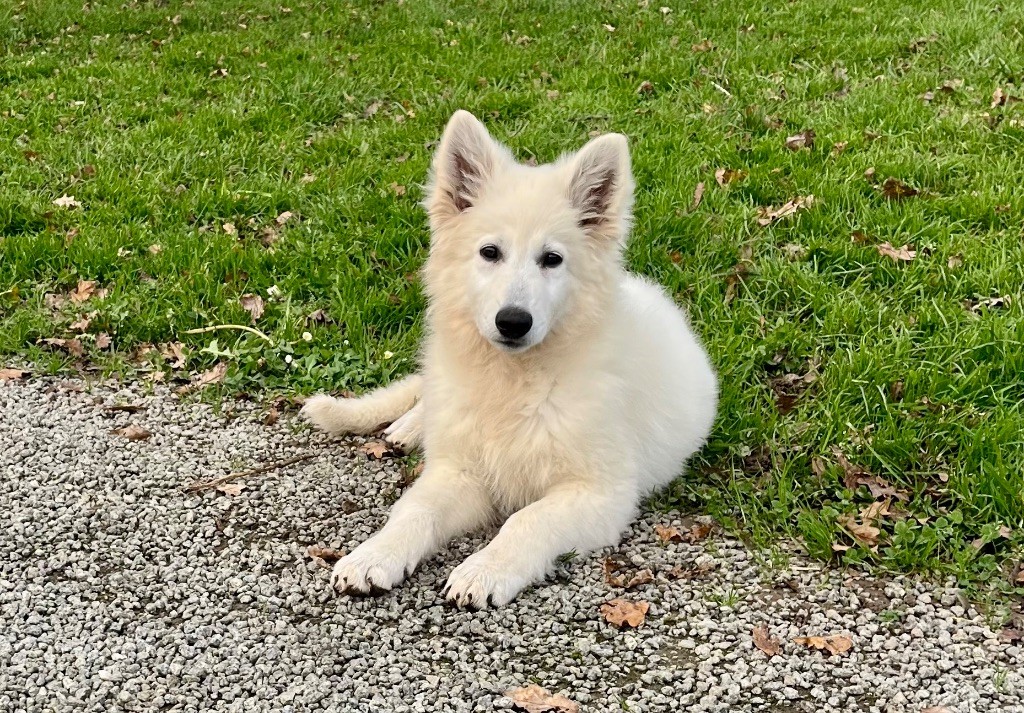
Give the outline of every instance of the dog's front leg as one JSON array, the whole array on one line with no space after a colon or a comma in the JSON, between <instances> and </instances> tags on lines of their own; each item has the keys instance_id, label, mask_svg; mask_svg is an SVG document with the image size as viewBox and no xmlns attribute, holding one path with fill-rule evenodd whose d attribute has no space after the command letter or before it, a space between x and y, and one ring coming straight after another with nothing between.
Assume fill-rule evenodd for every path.
<instances>
[{"instance_id":1,"label":"dog's front leg","mask_svg":"<svg viewBox=\"0 0 1024 713\"><path fill-rule=\"evenodd\" d=\"M545 576L559 555L572 551L582 553L616 543L636 512L636 495L630 492L615 492L605 483L565 483L554 488L542 498L512 515L491 543L470 557L452 572L446 586L448 600L460 606L482 607L488 604L499 606L511 601L523 588Z\"/></svg>"},{"instance_id":2,"label":"dog's front leg","mask_svg":"<svg viewBox=\"0 0 1024 713\"><path fill-rule=\"evenodd\" d=\"M389 590L410 574L422 559L432 554L453 537L479 527L493 518L493 505L484 489L474 478L443 461L428 462L423 473L393 507L386 524L380 531L337 562L332 572L332 585L341 592L365 594L375 590Z\"/></svg>"}]
</instances>

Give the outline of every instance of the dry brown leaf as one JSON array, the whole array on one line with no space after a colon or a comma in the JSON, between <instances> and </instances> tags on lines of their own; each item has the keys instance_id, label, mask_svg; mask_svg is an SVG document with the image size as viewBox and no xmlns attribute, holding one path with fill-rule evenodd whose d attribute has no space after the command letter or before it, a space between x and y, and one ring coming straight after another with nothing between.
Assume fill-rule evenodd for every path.
<instances>
[{"instance_id":1,"label":"dry brown leaf","mask_svg":"<svg viewBox=\"0 0 1024 713\"><path fill-rule=\"evenodd\" d=\"M182 393L192 390L203 388L211 384L222 382L226 375L227 369L227 363L223 362L219 362L210 369L199 375L188 385L178 391Z\"/></svg>"},{"instance_id":2,"label":"dry brown leaf","mask_svg":"<svg viewBox=\"0 0 1024 713\"><path fill-rule=\"evenodd\" d=\"M185 365L186 361L184 354L184 345L178 342L161 344L159 348L160 353L166 361L170 362L171 368L177 369L181 368Z\"/></svg>"},{"instance_id":3,"label":"dry brown leaf","mask_svg":"<svg viewBox=\"0 0 1024 713\"><path fill-rule=\"evenodd\" d=\"M135 424L132 424L122 428L111 430L111 434L123 437L131 441L140 441L149 439L152 435L148 430Z\"/></svg>"},{"instance_id":4,"label":"dry brown leaf","mask_svg":"<svg viewBox=\"0 0 1024 713\"><path fill-rule=\"evenodd\" d=\"M111 344L111 338L106 332L102 332L96 335L95 342L96 347L101 350L105 350L109 348Z\"/></svg>"},{"instance_id":5,"label":"dry brown leaf","mask_svg":"<svg viewBox=\"0 0 1024 713\"><path fill-rule=\"evenodd\" d=\"M700 43L692 44L690 49L694 52L706 52L711 51L715 49L715 45L708 39L703 39Z\"/></svg>"},{"instance_id":6,"label":"dry brown leaf","mask_svg":"<svg viewBox=\"0 0 1024 713\"><path fill-rule=\"evenodd\" d=\"M653 573L650 569L641 569L627 582L623 585L625 589L630 589L638 587L651 582L654 580Z\"/></svg>"},{"instance_id":7,"label":"dry brown leaf","mask_svg":"<svg viewBox=\"0 0 1024 713\"><path fill-rule=\"evenodd\" d=\"M705 189L705 182L698 182L695 188L690 209L692 211L696 210L699 206L703 197Z\"/></svg>"},{"instance_id":8,"label":"dry brown leaf","mask_svg":"<svg viewBox=\"0 0 1024 713\"><path fill-rule=\"evenodd\" d=\"M71 209L77 208L81 206L80 202L76 200L74 196L62 195L62 196L52 201L52 204L57 207Z\"/></svg>"},{"instance_id":9,"label":"dry brown leaf","mask_svg":"<svg viewBox=\"0 0 1024 713\"><path fill-rule=\"evenodd\" d=\"M246 486L240 483L225 483L220 485L216 486L216 490L228 496L238 496Z\"/></svg>"},{"instance_id":10,"label":"dry brown leaf","mask_svg":"<svg viewBox=\"0 0 1024 713\"><path fill-rule=\"evenodd\" d=\"M314 560L317 565L327 569L331 569L331 564L342 558L346 553L343 551L317 545L313 545L307 548L307 555Z\"/></svg>"},{"instance_id":11,"label":"dry brown leaf","mask_svg":"<svg viewBox=\"0 0 1024 713\"><path fill-rule=\"evenodd\" d=\"M752 634L753 642L757 648L767 655L769 658L781 654L781 643L771 635L767 627L763 625L759 625L753 629Z\"/></svg>"},{"instance_id":12,"label":"dry brown leaf","mask_svg":"<svg viewBox=\"0 0 1024 713\"><path fill-rule=\"evenodd\" d=\"M250 314L251 320L254 324L263 315L265 307L264 300L258 295L250 293L246 293L241 296L239 300L241 307Z\"/></svg>"},{"instance_id":13,"label":"dry brown leaf","mask_svg":"<svg viewBox=\"0 0 1024 713\"><path fill-rule=\"evenodd\" d=\"M890 177L885 179L882 185L882 192L884 197L891 200L901 200L919 195L918 190L893 177Z\"/></svg>"},{"instance_id":14,"label":"dry brown leaf","mask_svg":"<svg viewBox=\"0 0 1024 713\"><path fill-rule=\"evenodd\" d=\"M147 249L150 254L156 255L163 251L163 247L159 244L151 244Z\"/></svg>"},{"instance_id":15,"label":"dry brown leaf","mask_svg":"<svg viewBox=\"0 0 1024 713\"><path fill-rule=\"evenodd\" d=\"M776 221L796 214L799 210L808 208L814 203L815 199L813 195L809 195L805 197L798 197L789 201L778 209L773 206L759 206L757 223L762 226L766 226L771 224Z\"/></svg>"},{"instance_id":16,"label":"dry brown leaf","mask_svg":"<svg viewBox=\"0 0 1024 713\"><path fill-rule=\"evenodd\" d=\"M841 655L849 651L853 645L852 639L846 636L838 635L822 637L817 636L797 637L793 639L794 643L818 650L826 651L833 655Z\"/></svg>"},{"instance_id":17,"label":"dry brown leaf","mask_svg":"<svg viewBox=\"0 0 1024 713\"><path fill-rule=\"evenodd\" d=\"M636 93L643 95L648 95L654 93L654 85L649 81L644 80L639 86Z\"/></svg>"},{"instance_id":18,"label":"dry brown leaf","mask_svg":"<svg viewBox=\"0 0 1024 713\"><path fill-rule=\"evenodd\" d=\"M505 696L511 699L514 708L529 713L579 713L579 705L560 694L552 694L545 689L535 684L531 684L525 687L505 691Z\"/></svg>"},{"instance_id":19,"label":"dry brown leaf","mask_svg":"<svg viewBox=\"0 0 1024 713\"><path fill-rule=\"evenodd\" d=\"M748 175L745 171L737 169L725 168L718 168L715 173L715 178L718 185L724 187L734 182L742 180Z\"/></svg>"},{"instance_id":20,"label":"dry brown leaf","mask_svg":"<svg viewBox=\"0 0 1024 713\"><path fill-rule=\"evenodd\" d=\"M654 529L655 533L663 544L672 541L682 542L682 535L677 528L659 524L655 524Z\"/></svg>"},{"instance_id":21,"label":"dry brown leaf","mask_svg":"<svg viewBox=\"0 0 1024 713\"><path fill-rule=\"evenodd\" d=\"M78 339L46 338L41 341L46 344L65 351L73 356L80 357L84 355L84 349L81 343Z\"/></svg>"},{"instance_id":22,"label":"dry brown leaf","mask_svg":"<svg viewBox=\"0 0 1024 713\"><path fill-rule=\"evenodd\" d=\"M677 565L664 574L669 580L687 579L692 579L708 573L716 569L717 564L713 562L703 562L692 568L686 568L680 565Z\"/></svg>"},{"instance_id":23,"label":"dry brown leaf","mask_svg":"<svg viewBox=\"0 0 1024 713\"><path fill-rule=\"evenodd\" d=\"M379 460L392 453L391 447L385 441L375 440L366 443L359 447L359 451L364 454L369 458L375 460Z\"/></svg>"},{"instance_id":24,"label":"dry brown leaf","mask_svg":"<svg viewBox=\"0 0 1024 713\"><path fill-rule=\"evenodd\" d=\"M69 325L69 329L73 331L84 332L87 330L91 322L91 320L87 317L83 317Z\"/></svg>"},{"instance_id":25,"label":"dry brown leaf","mask_svg":"<svg viewBox=\"0 0 1024 713\"><path fill-rule=\"evenodd\" d=\"M279 412L277 408L272 406L263 419L263 423L268 426L273 425L279 420Z\"/></svg>"},{"instance_id":26,"label":"dry brown leaf","mask_svg":"<svg viewBox=\"0 0 1024 713\"><path fill-rule=\"evenodd\" d=\"M863 523L859 523L851 516L845 515L838 518L839 524L845 528L859 542L867 546L872 547L878 545L878 539L881 533L880 529L869 524Z\"/></svg>"},{"instance_id":27,"label":"dry brown leaf","mask_svg":"<svg viewBox=\"0 0 1024 713\"><path fill-rule=\"evenodd\" d=\"M237 229L235 225L231 222L227 222L222 225L222 229L226 234L231 235L237 235Z\"/></svg>"},{"instance_id":28,"label":"dry brown leaf","mask_svg":"<svg viewBox=\"0 0 1024 713\"><path fill-rule=\"evenodd\" d=\"M881 255L888 257L897 262L901 261L906 262L913 261L918 253L907 244L899 248L894 248L891 243L886 242L875 247Z\"/></svg>"},{"instance_id":29,"label":"dry brown leaf","mask_svg":"<svg viewBox=\"0 0 1024 713\"><path fill-rule=\"evenodd\" d=\"M833 156L837 156L847 149L848 143L844 141L834 143L832 147L831 152Z\"/></svg>"},{"instance_id":30,"label":"dry brown leaf","mask_svg":"<svg viewBox=\"0 0 1024 713\"><path fill-rule=\"evenodd\" d=\"M277 225L282 226L289 220L294 216L293 212L289 211L284 211L277 216L275 220Z\"/></svg>"},{"instance_id":31,"label":"dry brown leaf","mask_svg":"<svg viewBox=\"0 0 1024 713\"><path fill-rule=\"evenodd\" d=\"M20 380L29 375L29 372L24 370L12 368L0 368L0 382Z\"/></svg>"},{"instance_id":32,"label":"dry brown leaf","mask_svg":"<svg viewBox=\"0 0 1024 713\"><path fill-rule=\"evenodd\" d=\"M74 303L79 304L88 300L95 294L97 285L96 281L80 280L76 288L68 294L69 299Z\"/></svg>"},{"instance_id":33,"label":"dry brown leaf","mask_svg":"<svg viewBox=\"0 0 1024 713\"><path fill-rule=\"evenodd\" d=\"M712 524L700 523L695 523L683 536L684 541L690 543L694 543L705 539L711 532L713 528Z\"/></svg>"},{"instance_id":34,"label":"dry brown leaf","mask_svg":"<svg viewBox=\"0 0 1024 713\"><path fill-rule=\"evenodd\" d=\"M389 187L392 192L396 196L400 197L405 195L407 191L406 186L399 184L396 182L392 182Z\"/></svg>"},{"instance_id":35,"label":"dry brown leaf","mask_svg":"<svg viewBox=\"0 0 1024 713\"><path fill-rule=\"evenodd\" d=\"M785 143L786 148L792 151L797 151L804 148L813 149L816 134L813 129L807 129L797 134L787 137Z\"/></svg>"},{"instance_id":36,"label":"dry brown leaf","mask_svg":"<svg viewBox=\"0 0 1024 713\"><path fill-rule=\"evenodd\" d=\"M625 627L636 628L643 624L650 605L643 601L638 602L617 598L601 605L600 610L604 618L609 624L621 628Z\"/></svg>"}]
</instances>

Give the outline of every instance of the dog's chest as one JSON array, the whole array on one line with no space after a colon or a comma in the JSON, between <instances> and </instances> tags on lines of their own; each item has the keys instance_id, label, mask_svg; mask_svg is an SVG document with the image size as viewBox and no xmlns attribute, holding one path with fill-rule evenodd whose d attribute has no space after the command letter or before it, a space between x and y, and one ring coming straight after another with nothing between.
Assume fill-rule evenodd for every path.
<instances>
[{"instance_id":1,"label":"dog's chest","mask_svg":"<svg viewBox=\"0 0 1024 713\"><path fill-rule=\"evenodd\" d=\"M581 467L578 456L580 419L578 411L568 406L565 394L549 379L516 384L463 395L451 401L445 418L437 425L447 432L441 442L445 450L454 455L464 468L484 481L498 505L513 511L540 498L554 481L570 475Z\"/></svg>"}]
</instances>

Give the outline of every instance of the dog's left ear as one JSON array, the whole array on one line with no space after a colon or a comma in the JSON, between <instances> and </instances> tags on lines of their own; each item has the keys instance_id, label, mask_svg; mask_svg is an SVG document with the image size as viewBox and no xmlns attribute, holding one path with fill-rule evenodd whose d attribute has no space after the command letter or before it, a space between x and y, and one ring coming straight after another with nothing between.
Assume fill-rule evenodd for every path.
<instances>
[{"instance_id":1,"label":"dog's left ear","mask_svg":"<svg viewBox=\"0 0 1024 713\"><path fill-rule=\"evenodd\" d=\"M627 138L620 134L607 134L592 140L569 160L570 174L568 189L570 201L577 211L579 224L588 234L624 243L631 223L634 186Z\"/></svg>"}]
</instances>

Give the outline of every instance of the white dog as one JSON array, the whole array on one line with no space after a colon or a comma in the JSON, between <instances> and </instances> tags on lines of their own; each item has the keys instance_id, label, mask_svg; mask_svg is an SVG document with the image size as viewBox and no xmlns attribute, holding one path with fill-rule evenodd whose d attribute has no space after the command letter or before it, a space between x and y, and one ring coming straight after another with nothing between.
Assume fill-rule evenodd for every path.
<instances>
[{"instance_id":1,"label":"white dog","mask_svg":"<svg viewBox=\"0 0 1024 713\"><path fill-rule=\"evenodd\" d=\"M473 115L460 110L450 119L435 156L425 201L433 236L423 276L429 304L421 373L354 400L318 395L307 400L302 414L319 427L332 433L368 433L390 422L386 435L392 442L424 449L425 470L392 509L383 529L336 563L331 580L338 590L356 593L391 589L450 539L492 523L505 522L491 542L452 571L446 585L447 598L460 606L502 605L547 574L560 553L580 553L616 543L637 512L641 497L672 480L707 438L717 411L717 379L706 355L682 312L660 288L625 271L622 254L630 227L634 187L626 138L616 134L602 136L553 164L534 167L518 164Z\"/></svg>"}]
</instances>

